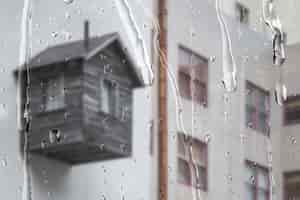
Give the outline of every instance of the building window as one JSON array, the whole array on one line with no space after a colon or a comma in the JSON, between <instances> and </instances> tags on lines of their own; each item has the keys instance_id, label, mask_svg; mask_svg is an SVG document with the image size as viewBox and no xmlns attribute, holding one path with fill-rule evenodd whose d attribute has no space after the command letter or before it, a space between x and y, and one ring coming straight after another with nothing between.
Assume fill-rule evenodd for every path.
<instances>
[{"instance_id":1,"label":"building window","mask_svg":"<svg viewBox=\"0 0 300 200\"><path fill-rule=\"evenodd\" d=\"M287 125L297 124L300 123L300 96L289 96L284 104L284 124Z\"/></svg>"},{"instance_id":2,"label":"building window","mask_svg":"<svg viewBox=\"0 0 300 200\"><path fill-rule=\"evenodd\" d=\"M43 97L43 106L45 111L51 111L63 108L65 106L64 95L64 80L63 75L58 75L60 76L50 78L42 82Z\"/></svg>"},{"instance_id":3,"label":"building window","mask_svg":"<svg viewBox=\"0 0 300 200\"><path fill-rule=\"evenodd\" d=\"M266 91L260 88L252 83L248 81L246 83L246 126L255 130L263 133L267 135L269 135L270 130L269 126L270 106L270 97L269 92Z\"/></svg>"},{"instance_id":4,"label":"building window","mask_svg":"<svg viewBox=\"0 0 300 200\"><path fill-rule=\"evenodd\" d=\"M300 171L291 171L293 172L288 172L284 173L284 194L285 198L283 199L290 200L295 200L300 199L300 189L299 191L300 185Z\"/></svg>"},{"instance_id":5,"label":"building window","mask_svg":"<svg viewBox=\"0 0 300 200\"><path fill-rule=\"evenodd\" d=\"M187 49L183 47L179 47L179 67L178 74L179 92L182 97L189 100L193 99L194 102L207 106L207 95L208 73L208 61L202 57Z\"/></svg>"},{"instance_id":6,"label":"building window","mask_svg":"<svg viewBox=\"0 0 300 200\"><path fill-rule=\"evenodd\" d=\"M178 134L177 149L177 155L178 167L177 176L178 174L177 182L186 186L194 187L199 188L204 191L207 191L207 173L208 175L207 168L207 144L204 143L196 139L189 136L185 136L181 133ZM190 146L192 146L192 153L190 150Z\"/></svg>"},{"instance_id":7,"label":"building window","mask_svg":"<svg viewBox=\"0 0 300 200\"><path fill-rule=\"evenodd\" d=\"M269 174L269 170L266 168L253 163L254 162L246 161L245 170L245 180L244 180L246 195L245 193L246 200L254 200L259 199L264 200L268 200L270 195L270 187Z\"/></svg>"},{"instance_id":8,"label":"building window","mask_svg":"<svg viewBox=\"0 0 300 200\"><path fill-rule=\"evenodd\" d=\"M100 106L100 110L105 113L109 114L115 117L119 116L118 115L117 108L117 102L118 96L117 98L118 93L117 89L117 85L112 81L104 79L105 80L101 80L100 86L101 90L100 95L100 102L101 102Z\"/></svg>"},{"instance_id":9,"label":"building window","mask_svg":"<svg viewBox=\"0 0 300 200\"><path fill-rule=\"evenodd\" d=\"M238 2L237 1L235 5L236 13L236 17L240 23L247 24L248 24L249 20L249 9L245 7L245 6Z\"/></svg>"}]
</instances>

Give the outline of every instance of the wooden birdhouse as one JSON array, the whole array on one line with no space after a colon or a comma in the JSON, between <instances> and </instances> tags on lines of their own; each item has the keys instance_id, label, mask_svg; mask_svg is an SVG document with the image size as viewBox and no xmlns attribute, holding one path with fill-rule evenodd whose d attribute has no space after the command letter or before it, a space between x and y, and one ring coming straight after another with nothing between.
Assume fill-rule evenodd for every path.
<instances>
[{"instance_id":1,"label":"wooden birdhouse","mask_svg":"<svg viewBox=\"0 0 300 200\"><path fill-rule=\"evenodd\" d=\"M24 97L30 99L28 113L30 117L30 124L28 132L28 147L30 152L41 154L51 158L68 162L73 164L101 160L125 157L130 156L132 151L132 122L133 90L144 85L140 74L117 33L107 34L100 37L89 38L88 23L85 22L85 39L48 48L40 53L31 60L27 68L22 71L28 87L27 93L24 86Z\"/></svg>"}]
</instances>

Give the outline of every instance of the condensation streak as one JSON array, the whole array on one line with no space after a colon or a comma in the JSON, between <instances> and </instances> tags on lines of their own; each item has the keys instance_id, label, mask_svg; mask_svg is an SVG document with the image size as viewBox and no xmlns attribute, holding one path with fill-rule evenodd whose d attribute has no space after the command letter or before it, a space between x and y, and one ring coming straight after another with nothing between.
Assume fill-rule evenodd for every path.
<instances>
[{"instance_id":1,"label":"condensation streak","mask_svg":"<svg viewBox=\"0 0 300 200\"><path fill-rule=\"evenodd\" d=\"M18 74L18 128L22 135L24 133L23 160L23 172L24 174L22 192L22 199L25 200L31 199L31 192L30 177L28 165L28 142L27 140L30 123L28 114L28 109L30 101L28 94L29 90L29 85L30 81L28 63L30 58L31 50L31 44L30 39L32 32L32 4L31 0L25 0L23 9L21 25L21 36L19 60L19 66L20 68ZM26 90L25 108L22 107L23 104L22 99L22 89L25 88ZM24 113L21 112L24 110Z\"/></svg>"},{"instance_id":2,"label":"condensation streak","mask_svg":"<svg viewBox=\"0 0 300 200\"><path fill-rule=\"evenodd\" d=\"M220 8L220 4L219 0L215 0L217 1L215 3L217 16L221 32L222 42L222 59L223 77L223 81L222 79L225 88L228 92L232 92L236 90L237 86L236 73L236 63L233 55L231 43L231 39L227 25L222 14L221 13Z\"/></svg>"},{"instance_id":3,"label":"condensation streak","mask_svg":"<svg viewBox=\"0 0 300 200\"><path fill-rule=\"evenodd\" d=\"M125 13L127 13L127 15L123 15L124 18L121 20L126 20L126 24L134 35L135 35L139 50L143 58L143 61L147 71L145 73L144 68L140 69L143 75L147 73L147 80L145 80L145 76L144 78L143 76L145 83L150 85L153 83L154 77L150 62L150 57L147 51L145 41L134 17L133 12L127 0L117 0L118 5L119 9L123 11L125 10ZM124 12L119 12L122 13Z\"/></svg>"}]
</instances>

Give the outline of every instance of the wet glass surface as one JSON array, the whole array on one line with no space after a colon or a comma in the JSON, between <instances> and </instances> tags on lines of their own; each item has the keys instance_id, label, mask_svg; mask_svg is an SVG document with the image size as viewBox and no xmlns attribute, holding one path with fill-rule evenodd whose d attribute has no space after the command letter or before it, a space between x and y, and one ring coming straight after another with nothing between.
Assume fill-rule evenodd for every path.
<instances>
[{"instance_id":1,"label":"wet glass surface","mask_svg":"<svg viewBox=\"0 0 300 200\"><path fill-rule=\"evenodd\" d=\"M105 0L99 1L67 0L40 1L36 0L13 0L1 3L0 22L2 26L0 45L0 131L2 138L0 142L0 194L3 199L37 200L44 199L62 200L97 199L107 200L112 199L160 200L175 199L207 200L222 199L265 199L280 200L300 198L300 170L299 147L300 97L298 60L300 35L298 10L300 3L295 0L282 1L276 0Z\"/></svg>"}]
</instances>

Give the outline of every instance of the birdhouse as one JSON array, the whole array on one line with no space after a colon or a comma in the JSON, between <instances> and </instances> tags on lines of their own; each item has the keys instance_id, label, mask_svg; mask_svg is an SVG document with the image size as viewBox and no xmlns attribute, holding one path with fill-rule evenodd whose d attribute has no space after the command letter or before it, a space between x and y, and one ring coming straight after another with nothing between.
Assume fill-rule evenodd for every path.
<instances>
[{"instance_id":1,"label":"birdhouse","mask_svg":"<svg viewBox=\"0 0 300 200\"><path fill-rule=\"evenodd\" d=\"M84 39L47 48L31 59L27 68L23 68L23 75L27 83L28 90L24 87L24 95L29 99L28 114L30 118L30 125L28 131L28 150L33 153L44 155L51 158L74 164L93 161L127 157L131 155L132 149L132 123L133 89L143 86L142 78L119 36L118 33L107 34L100 37L89 38L88 24L86 21Z\"/></svg>"}]
</instances>

